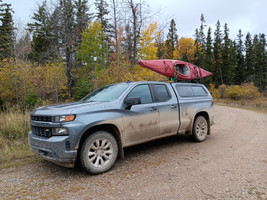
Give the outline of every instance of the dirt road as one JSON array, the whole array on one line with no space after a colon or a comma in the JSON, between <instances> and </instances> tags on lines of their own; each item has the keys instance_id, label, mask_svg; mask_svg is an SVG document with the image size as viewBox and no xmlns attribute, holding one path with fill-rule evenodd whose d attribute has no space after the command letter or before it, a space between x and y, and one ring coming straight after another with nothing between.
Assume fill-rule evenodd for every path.
<instances>
[{"instance_id":1,"label":"dirt road","mask_svg":"<svg viewBox=\"0 0 267 200\"><path fill-rule=\"evenodd\" d=\"M216 124L212 128L212 133L204 143L194 143L187 137L182 136L172 137L125 149L125 160L118 160L112 170L104 174L96 176L89 175L78 169L68 169L43 161L22 167L0 170L0 199L116 199L220 199L267 199L267 115L240 109L216 106Z\"/></svg>"}]
</instances>

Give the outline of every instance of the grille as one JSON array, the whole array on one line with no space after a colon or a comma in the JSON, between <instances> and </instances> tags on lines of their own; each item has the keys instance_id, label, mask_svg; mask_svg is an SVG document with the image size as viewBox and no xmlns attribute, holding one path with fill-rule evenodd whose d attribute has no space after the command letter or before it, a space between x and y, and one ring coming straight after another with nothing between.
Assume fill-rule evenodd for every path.
<instances>
[{"instance_id":1,"label":"grille","mask_svg":"<svg viewBox=\"0 0 267 200\"><path fill-rule=\"evenodd\" d=\"M52 122L52 117L50 116L34 116L36 115L33 116L32 114L31 119L32 120L37 121Z\"/></svg>"},{"instance_id":2,"label":"grille","mask_svg":"<svg viewBox=\"0 0 267 200\"><path fill-rule=\"evenodd\" d=\"M32 127L32 130L33 134L39 136L48 138L52 137L52 128L42 127Z\"/></svg>"}]
</instances>

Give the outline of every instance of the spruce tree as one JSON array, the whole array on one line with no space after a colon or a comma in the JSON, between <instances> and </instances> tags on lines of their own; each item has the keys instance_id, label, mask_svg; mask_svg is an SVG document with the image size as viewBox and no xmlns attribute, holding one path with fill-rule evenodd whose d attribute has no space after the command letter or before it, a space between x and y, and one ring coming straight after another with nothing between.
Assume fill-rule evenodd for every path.
<instances>
[{"instance_id":1,"label":"spruce tree","mask_svg":"<svg viewBox=\"0 0 267 200\"><path fill-rule=\"evenodd\" d=\"M54 58L54 53L53 48L51 48L52 43L53 45L53 40L52 29L50 21L50 16L46 1L44 1L41 6L40 4L37 11L33 13L33 17L32 18L33 22L27 24L28 28L28 29L33 35L31 46L32 47L32 51L28 56L30 60L40 63L44 63L51 59L53 56Z\"/></svg>"},{"instance_id":2,"label":"spruce tree","mask_svg":"<svg viewBox=\"0 0 267 200\"><path fill-rule=\"evenodd\" d=\"M178 41L178 37L177 33L176 24L174 19L172 19L170 23L170 26L169 31L167 35L167 38L165 46L166 46L167 52L167 58L172 59L174 58L174 52L175 48L177 45Z\"/></svg>"},{"instance_id":3,"label":"spruce tree","mask_svg":"<svg viewBox=\"0 0 267 200\"><path fill-rule=\"evenodd\" d=\"M260 85L260 89L263 90L267 90L267 53L266 48L267 44L265 34L260 34L260 61L262 68L261 74L262 78L262 84Z\"/></svg>"},{"instance_id":4,"label":"spruce tree","mask_svg":"<svg viewBox=\"0 0 267 200\"><path fill-rule=\"evenodd\" d=\"M108 5L106 1L104 0L96 0L95 2L97 13L96 12L96 17L98 21L101 25L103 29L103 32L105 36L103 39L102 44L102 46L106 46L109 50L110 43L109 39L110 31L109 19L107 17L109 13L108 9ZM102 66L104 67L107 60L108 54L103 51L101 57Z\"/></svg>"},{"instance_id":5,"label":"spruce tree","mask_svg":"<svg viewBox=\"0 0 267 200\"><path fill-rule=\"evenodd\" d=\"M63 54L65 58L66 66L67 86L69 94L69 97L72 97L73 92L72 90L74 83L74 78L72 74L72 70L74 66L75 67L76 63L75 56L75 50L74 43L75 45L74 30L75 24L74 17L75 15L73 2L70 0L61 0L60 5L60 6L62 10L62 14L61 35L63 43Z\"/></svg>"},{"instance_id":6,"label":"spruce tree","mask_svg":"<svg viewBox=\"0 0 267 200\"><path fill-rule=\"evenodd\" d=\"M77 48L78 47L79 47L82 41L82 34L85 30L89 21L92 17L93 16L89 14L88 0L76 0L74 3L75 12L75 16L74 33L74 40L75 52ZM76 67L81 67L81 60L76 56ZM76 53L74 54L76 55Z\"/></svg>"},{"instance_id":7,"label":"spruce tree","mask_svg":"<svg viewBox=\"0 0 267 200\"><path fill-rule=\"evenodd\" d=\"M236 76L237 72L236 73L237 58L236 54L237 50L237 45L235 41L230 40L230 44L229 48L230 46L229 53L229 65L230 63L229 68L228 75L230 76L228 81L228 85L229 83L230 85L235 83Z\"/></svg>"},{"instance_id":8,"label":"spruce tree","mask_svg":"<svg viewBox=\"0 0 267 200\"><path fill-rule=\"evenodd\" d=\"M264 70L262 70L261 61L261 51L260 47L259 38L257 34L255 34L253 40L253 50L254 58L253 75L253 81L256 87L260 88L260 86L262 82L261 72Z\"/></svg>"},{"instance_id":9,"label":"spruce tree","mask_svg":"<svg viewBox=\"0 0 267 200\"><path fill-rule=\"evenodd\" d=\"M2 3L4 4L0 4L0 60L7 58L13 57L14 55L15 36L14 33L14 25L13 21L12 14L11 4Z\"/></svg>"},{"instance_id":10,"label":"spruce tree","mask_svg":"<svg viewBox=\"0 0 267 200\"><path fill-rule=\"evenodd\" d=\"M222 66L221 64L222 72L222 76L225 84L228 85L232 84L234 79L235 62L234 64L233 61L234 63L232 56L234 46L232 42L229 38L229 30L226 22L224 28L224 33L222 49ZM231 60L230 58L231 56Z\"/></svg>"},{"instance_id":11,"label":"spruce tree","mask_svg":"<svg viewBox=\"0 0 267 200\"><path fill-rule=\"evenodd\" d=\"M87 24L92 17L92 15L88 14L89 10L88 4L88 0L76 0L74 3L75 11L76 9L75 16L76 18L74 27L75 33L75 38L76 36L75 42L75 46L79 46L81 42L82 34L82 33L85 29L87 26Z\"/></svg>"},{"instance_id":12,"label":"spruce tree","mask_svg":"<svg viewBox=\"0 0 267 200\"><path fill-rule=\"evenodd\" d=\"M244 47L242 39L243 35L241 30L240 28L237 36L236 53L236 71L235 80L235 84L239 85L244 81L245 77L245 70L244 57L243 53L244 51Z\"/></svg>"},{"instance_id":13,"label":"spruce tree","mask_svg":"<svg viewBox=\"0 0 267 200\"><path fill-rule=\"evenodd\" d=\"M104 0L95 0L96 10L97 10L96 17L99 22L101 25L104 31L105 35L107 35L110 31L110 24L109 26L107 15L108 17L109 12L107 8L108 8L108 5L106 1Z\"/></svg>"},{"instance_id":14,"label":"spruce tree","mask_svg":"<svg viewBox=\"0 0 267 200\"><path fill-rule=\"evenodd\" d=\"M164 37L163 32L160 32L160 34L158 38L156 39L157 53L157 58L160 59L164 59L166 57L166 53L165 51L166 49L164 45Z\"/></svg>"},{"instance_id":15,"label":"spruce tree","mask_svg":"<svg viewBox=\"0 0 267 200\"><path fill-rule=\"evenodd\" d=\"M133 34L131 28L129 24L126 24L125 29L125 40L123 42L124 53L126 58L130 61L134 60L133 47L133 41L132 43Z\"/></svg>"},{"instance_id":16,"label":"spruce tree","mask_svg":"<svg viewBox=\"0 0 267 200\"><path fill-rule=\"evenodd\" d=\"M206 22L203 14L201 14L201 19L200 17L201 23L200 28L195 30L195 63L198 66L202 66L204 64L204 60L205 44L205 40L206 40L204 31L205 25Z\"/></svg>"},{"instance_id":17,"label":"spruce tree","mask_svg":"<svg viewBox=\"0 0 267 200\"><path fill-rule=\"evenodd\" d=\"M261 90L264 90L265 88L266 83L265 76L267 63L266 62L267 58L265 49L266 45L265 35L263 34L258 34L260 35L255 35L253 41L254 62L254 68L255 66L254 75L255 77L254 82L257 87Z\"/></svg>"},{"instance_id":18,"label":"spruce tree","mask_svg":"<svg viewBox=\"0 0 267 200\"><path fill-rule=\"evenodd\" d=\"M213 46L214 50L214 68L215 66L214 72L214 76L215 82L218 86L218 84L223 84L224 82L222 73L222 65L221 67L222 61L222 37L220 21L218 20L216 24L216 29L214 33L214 42Z\"/></svg>"},{"instance_id":19,"label":"spruce tree","mask_svg":"<svg viewBox=\"0 0 267 200\"><path fill-rule=\"evenodd\" d=\"M202 66L204 69L213 73L213 76L212 76L205 78L206 83L212 82L212 78L213 79L215 75L214 64L214 58L212 42L212 38L211 33L212 35L211 27L208 28L207 36L206 40L205 45L204 60L203 66Z\"/></svg>"},{"instance_id":20,"label":"spruce tree","mask_svg":"<svg viewBox=\"0 0 267 200\"><path fill-rule=\"evenodd\" d=\"M254 66L255 62L254 63L255 59L253 49L253 45L252 41L251 34L248 32L246 36L245 43L245 81L248 82L253 82L255 78L255 74L254 70L255 70Z\"/></svg>"}]
</instances>

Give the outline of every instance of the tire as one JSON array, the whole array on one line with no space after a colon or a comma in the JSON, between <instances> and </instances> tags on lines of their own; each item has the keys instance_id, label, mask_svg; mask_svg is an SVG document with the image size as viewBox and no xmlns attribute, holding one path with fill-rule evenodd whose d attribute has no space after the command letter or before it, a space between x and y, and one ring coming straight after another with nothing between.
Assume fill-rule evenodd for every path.
<instances>
[{"instance_id":1,"label":"tire","mask_svg":"<svg viewBox=\"0 0 267 200\"><path fill-rule=\"evenodd\" d=\"M83 169L87 172L91 174L98 174L103 173L107 171L112 167L115 162L117 158L118 152L118 147L117 142L113 135L112 136L109 132L103 131L98 131L94 133L88 136L88 137L83 143L81 147L80 154L79 159L80 157L80 162Z\"/></svg>"},{"instance_id":2,"label":"tire","mask_svg":"<svg viewBox=\"0 0 267 200\"><path fill-rule=\"evenodd\" d=\"M209 128L208 122L207 122L206 118L202 116L198 116L195 120L194 122L193 129L193 137L196 142L201 142L205 140L207 136Z\"/></svg>"}]
</instances>

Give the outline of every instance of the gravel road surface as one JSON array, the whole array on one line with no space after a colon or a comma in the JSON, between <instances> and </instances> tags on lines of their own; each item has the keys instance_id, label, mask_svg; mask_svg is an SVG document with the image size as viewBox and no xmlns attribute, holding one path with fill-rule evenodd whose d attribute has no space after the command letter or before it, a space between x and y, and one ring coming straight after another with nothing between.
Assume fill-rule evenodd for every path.
<instances>
[{"instance_id":1,"label":"gravel road surface","mask_svg":"<svg viewBox=\"0 0 267 200\"><path fill-rule=\"evenodd\" d=\"M155 200L168 199L261 199L267 200L267 115L245 110L220 106L215 106L216 124L212 127L210 136L203 143L193 143L189 137L179 136L159 140L125 149L125 159L117 161L112 169L107 173L95 176L89 175L79 169L69 169L52 164L43 160L23 167L0 170L0 199L116 199L151 199Z\"/></svg>"}]
</instances>

